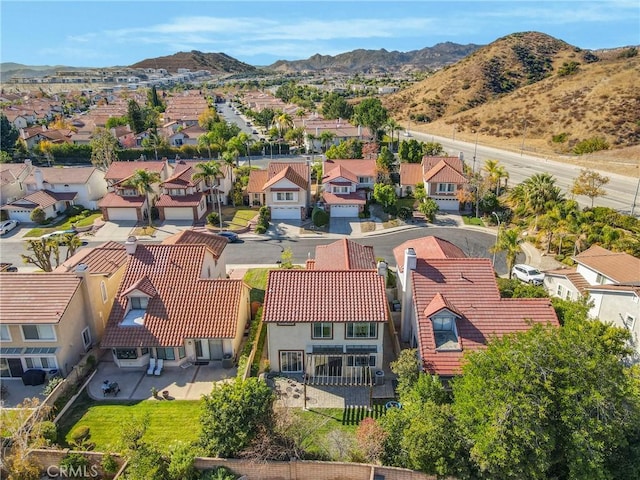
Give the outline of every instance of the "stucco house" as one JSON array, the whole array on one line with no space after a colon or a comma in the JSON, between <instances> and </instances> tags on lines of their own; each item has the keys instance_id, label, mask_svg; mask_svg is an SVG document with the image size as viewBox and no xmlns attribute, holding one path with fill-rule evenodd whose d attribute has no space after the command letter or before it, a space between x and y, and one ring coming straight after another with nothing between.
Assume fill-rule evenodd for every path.
<instances>
[{"instance_id":1,"label":"stucco house","mask_svg":"<svg viewBox=\"0 0 640 480\"><path fill-rule=\"evenodd\" d=\"M448 242L432 237L432 240L420 239L414 249L410 240L393 250L398 264L398 295L402 301L401 339L416 348L424 371L447 378L460 374L460 365L465 352L484 348L490 338L529 329L532 322L559 326L558 320L549 299L501 299L490 259L466 258L461 250Z\"/></svg>"},{"instance_id":2,"label":"stucco house","mask_svg":"<svg viewBox=\"0 0 640 480\"><path fill-rule=\"evenodd\" d=\"M468 181L463 174L463 160L458 157L435 157L425 156L420 164L400 163L400 188L399 195L403 196L407 194L408 187L413 191L418 184L424 184L426 195L435 200L440 210L445 211L458 211L460 206L457 195L457 191L463 188Z\"/></svg>"},{"instance_id":3,"label":"stucco house","mask_svg":"<svg viewBox=\"0 0 640 480\"><path fill-rule=\"evenodd\" d=\"M158 210L160 220L179 220L198 221L206 214L207 210L206 194L203 190L206 188L203 180L193 181L192 177L195 171L192 164L190 165L183 161L179 161L174 168L173 174L166 180L160 184L161 193L156 203Z\"/></svg>"},{"instance_id":4,"label":"stucco house","mask_svg":"<svg viewBox=\"0 0 640 480\"><path fill-rule=\"evenodd\" d=\"M633 346L640 357L640 259L623 252L614 252L594 244L590 248L573 257L576 264L576 268L564 268L545 271L544 287L550 295L571 300L577 300L584 295L591 303L589 316L631 331Z\"/></svg>"},{"instance_id":5,"label":"stucco house","mask_svg":"<svg viewBox=\"0 0 640 480\"><path fill-rule=\"evenodd\" d=\"M0 164L0 206L23 197L26 192L25 180L33 168L31 161L27 159L24 163L10 163Z\"/></svg>"},{"instance_id":6,"label":"stucco house","mask_svg":"<svg viewBox=\"0 0 640 480\"><path fill-rule=\"evenodd\" d=\"M356 217L362 212L375 182L375 160L355 160L328 160L323 162L322 197L325 207L332 217Z\"/></svg>"},{"instance_id":7,"label":"stucco house","mask_svg":"<svg viewBox=\"0 0 640 480\"><path fill-rule=\"evenodd\" d=\"M162 243L165 245L205 245L213 257L213 265L210 272L207 273L208 278L222 279L226 278L226 254L225 249L229 241L225 237L207 232L194 230L183 230L166 238Z\"/></svg>"},{"instance_id":8,"label":"stucco house","mask_svg":"<svg viewBox=\"0 0 640 480\"><path fill-rule=\"evenodd\" d=\"M111 312L101 347L111 349L114 362L121 368L143 368L149 364L151 358L163 359L165 367L176 366L193 361L206 363L213 360L222 360L224 355L236 357L240 347L246 324L250 316L249 289L241 280L219 279L216 254L205 244L182 243L159 245L141 245L133 236L125 243L128 255L127 267Z\"/></svg>"},{"instance_id":9,"label":"stucco house","mask_svg":"<svg viewBox=\"0 0 640 480\"><path fill-rule=\"evenodd\" d=\"M313 385L371 385L376 371L382 368L385 327L391 318L385 292L385 278L375 270L271 270L268 277L263 314L263 321L267 327L268 354L271 370L287 374L299 374L303 376L305 383Z\"/></svg>"},{"instance_id":10,"label":"stucco house","mask_svg":"<svg viewBox=\"0 0 640 480\"><path fill-rule=\"evenodd\" d=\"M306 163L286 162L270 162L266 170L251 170L247 189L252 205L264 205L269 206L272 220L300 220L306 218L309 205L310 187L310 167Z\"/></svg>"},{"instance_id":11,"label":"stucco house","mask_svg":"<svg viewBox=\"0 0 640 480\"><path fill-rule=\"evenodd\" d=\"M138 169L159 173L161 182L168 178L172 171L167 161L135 161L131 162L112 162L104 176L107 183L108 192L98 204L106 221L143 221L147 211L147 199L135 189L126 185L127 180L133 176ZM152 185L153 193L149 196L152 204L160 193L160 183Z\"/></svg>"}]
</instances>

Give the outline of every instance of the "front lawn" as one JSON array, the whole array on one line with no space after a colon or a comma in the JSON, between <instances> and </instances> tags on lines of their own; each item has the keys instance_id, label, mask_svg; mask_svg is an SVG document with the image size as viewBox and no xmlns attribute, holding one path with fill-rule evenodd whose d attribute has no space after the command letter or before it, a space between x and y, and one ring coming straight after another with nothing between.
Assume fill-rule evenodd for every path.
<instances>
[{"instance_id":1,"label":"front lawn","mask_svg":"<svg viewBox=\"0 0 640 480\"><path fill-rule=\"evenodd\" d=\"M484 227L485 225L482 219L480 218L464 215L463 214L462 218L465 225L473 225L480 226Z\"/></svg>"},{"instance_id":2,"label":"front lawn","mask_svg":"<svg viewBox=\"0 0 640 480\"><path fill-rule=\"evenodd\" d=\"M165 449L175 441L193 442L197 440L200 434L200 423L201 401L171 400L149 400L124 402L108 400L104 401L96 401L90 398L85 392L78 399L58 424L58 442L64 447L68 447L72 432L76 427L85 426L90 427L90 441L94 443L96 451L117 451L122 431L122 425L135 419L141 419L148 415L149 423L144 439Z\"/></svg>"},{"instance_id":3,"label":"front lawn","mask_svg":"<svg viewBox=\"0 0 640 480\"><path fill-rule=\"evenodd\" d=\"M247 207L231 207L227 206L222 208L222 215L226 228L233 230L240 229L246 227L251 220L258 214L258 210Z\"/></svg>"},{"instance_id":4,"label":"front lawn","mask_svg":"<svg viewBox=\"0 0 640 480\"><path fill-rule=\"evenodd\" d=\"M248 270L242 280L251 287L250 296L250 302L257 301L263 304L266 287L268 272L272 269L266 268L256 268Z\"/></svg>"},{"instance_id":5,"label":"front lawn","mask_svg":"<svg viewBox=\"0 0 640 480\"><path fill-rule=\"evenodd\" d=\"M97 212L72 223L69 218L56 224L44 227L45 226L33 228L24 235L26 237L40 237L45 234L60 230L70 230L74 225L77 227L81 227L93 225L94 221L102 216L102 212Z\"/></svg>"}]
</instances>

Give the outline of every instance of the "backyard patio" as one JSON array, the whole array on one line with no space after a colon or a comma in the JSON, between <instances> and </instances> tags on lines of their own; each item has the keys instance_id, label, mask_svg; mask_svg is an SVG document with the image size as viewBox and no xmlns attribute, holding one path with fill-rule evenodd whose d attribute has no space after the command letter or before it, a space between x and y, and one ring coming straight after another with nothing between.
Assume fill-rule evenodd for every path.
<instances>
[{"instance_id":1,"label":"backyard patio","mask_svg":"<svg viewBox=\"0 0 640 480\"><path fill-rule=\"evenodd\" d=\"M164 368L161 375L147 375L146 370L138 369L121 369L112 362L101 362L98 366L97 371L87 387L88 394L95 400L109 399L136 400L142 400L152 398L152 389L158 392L159 396L169 399L186 400L199 400L203 394L210 394L214 383L235 378L237 373L237 368L222 368L222 361L213 361L206 365L192 365L186 368L178 367ZM109 394L105 397L102 386L105 381L118 384L119 390L117 395Z\"/></svg>"}]
</instances>

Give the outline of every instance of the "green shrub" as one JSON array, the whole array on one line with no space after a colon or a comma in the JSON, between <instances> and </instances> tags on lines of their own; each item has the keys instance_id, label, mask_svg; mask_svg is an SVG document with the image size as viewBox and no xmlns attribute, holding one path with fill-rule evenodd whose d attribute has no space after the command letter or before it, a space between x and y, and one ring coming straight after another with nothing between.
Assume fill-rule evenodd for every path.
<instances>
[{"instance_id":1,"label":"green shrub","mask_svg":"<svg viewBox=\"0 0 640 480\"><path fill-rule=\"evenodd\" d=\"M270 212L269 207L265 206L262 206L259 210L259 218L262 219L266 220L268 222L270 219Z\"/></svg>"},{"instance_id":2,"label":"green shrub","mask_svg":"<svg viewBox=\"0 0 640 480\"><path fill-rule=\"evenodd\" d=\"M71 433L71 438L72 442L76 445L82 445L85 441L89 439L90 435L90 428L87 426L77 426Z\"/></svg>"},{"instance_id":3,"label":"green shrub","mask_svg":"<svg viewBox=\"0 0 640 480\"><path fill-rule=\"evenodd\" d=\"M206 470L201 473L200 478L202 480L235 480L239 477L232 472L228 469L222 466L211 470Z\"/></svg>"},{"instance_id":4,"label":"green shrub","mask_svg":"<svg viewBox=\"0 0 640 480\"><path fill-rule=\"evenodd\" d=\"M598 137L592 137L594 138L583 140L581 141L574 146L573 151L574 154L579 155L591 153L598 151L605 150L609 149L610 145L608 143L604 138Z\"/></svg>"},{"instance_id":5,"label":"green shrub","mask_svg":"<svg viewBox=\"0 0 640 480\"><path fill-rule=\"evenodd\" d=\"M44 388L42 392L42 393L45 397L49 395L57 386L58 384L62 383L63 379L64 378L58 377L54 377L49 380L47 384Z\"/></svg>"},{"instance_id":6,"label":"green shrub","mask_svg":"<svg viewBox=\"0 0 640 480\"><path fill-rule=\"evenodd\" d=\"M57 427L55 423L50 421L45 421L39 424L40 433L45 440L51 445L56 443L57 439L58 432L57 431Z\"/></svg>"},{"instance_id":7,"label":"green shrub","mask_svg":"<svg viewBox=\"0 0 640 480\"><path fill-rule=\"evenodd\" d=\"M412 216L412 210L408 207L401 207L398 211L398 217L403 220L407 220L411 218Z\"/></svg>"},{"instance_id":8,"label":"green shrub","mask_svg":"<svg viewBox=\"0 0 640 480\"><path fill-rule=\"evenodd\" d=\"M554 135L552 137L552 142L555 143L563 143L567 141L568 137L568 133L564 132L556 135Z\"/></svg>"},{"instance_id":9,"label":"green shrub","mask_svg":"<svg viewBox=\"0 0 640 480\"><path fill-rule=\"evenodd\" d=\"M30 220L38 224L44 224L46 220L46 215L44 211L41 207L37 207L31 212L30 216Z\"/></svg>"},{"instance_id":10,"label":"green shrub","mask_svg":"<svg viewBox=\"0 0 640 480\"><path fill-rule=\"evenodd\" d=\"M267 228L262 225L257 225L255 228L255 233L258 234L263 234L266 232Z\"/></svg>"},{"instance_id":11,"label":"green shrub","mask_svg":"<svg viewBox=\"0 0 640 480\"><path fill-rule=\"evenodd\" d=\"M84 455L77 453L69 453L60 461L60 467L65 467L69 471L82 471L89 466L89 461Z\"/></svg>"},{"instance_id":12,"label":"green shrub","mask_svg":"<svg viewBox=\"0 0 640 480\"><path fill-rule=\"evenodd\" d=\"M219 220L220 218L217 212L212 212L207 215L207 223L210 225L215 226L219 226Z\"/></svg>"},{"instance_id":13,"label":"green shrub","mask_svg":"<svg viewBox=\"0 0 640 480\"><path fill-rule=\"evenodd\" d=\"M118 471L119 467L118 463L113 456L107 453L103 456L101 464L102 469L105 473L113 475Z\"/></svg>"},{"instance_id":14,"label":"green shrub","mask_svg":"<svg viewBox=\"0 0 640 480\"><path fill-rule=\"evenodd\" d=\"M312 213L312 221L316 227L321 227L329 223L329 216L322 208L315 207Z\"/></svg>"}]
</instances>

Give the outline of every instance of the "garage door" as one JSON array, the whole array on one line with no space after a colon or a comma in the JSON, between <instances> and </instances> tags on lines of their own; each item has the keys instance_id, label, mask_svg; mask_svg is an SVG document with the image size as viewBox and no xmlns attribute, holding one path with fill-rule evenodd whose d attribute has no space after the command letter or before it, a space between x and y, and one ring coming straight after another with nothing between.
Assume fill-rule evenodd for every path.
<instances>
[{"instance_id":1,"label":"garage door","mask_svg":"<svg viewBox=\"0 0 640 480\"><path fill-rule=\"evenodd\" d=\"M137 221L138 219L136 210L132 208L108 208L108 212L109 220L111 221L124 220L128 220Z\"/></svg>"},{"instance_id":2,"label":"garage door","mask_svg":"<svg viewBox=\"0 0 640 480\"><path fill-rule=\"evenodd\" d=\"M164 208L164 215L166 220L188 220L193 221L193 209L188 207L174 207L170 208Z\"/></svg>"},{"instance_id":3,"label":"garage door","mask_svg":"<svg viewBox=\"0 0 640 480\"><path fill-rule=\"evenodd\" d=\"M445 199L435 199L440 211L458 211L460 206L459 202L457 198L449 198Z\"/></svg>"},{"instance_id":4,"label":"garage door","mask_svg":"<svg viewBox=\"0 0 640 480\"><path fill-rule=\"evenodd\" d=\"M359 209L357 205L332 205L330 213L332 217L358 217Z\"/></svg>"},{"instance_id":5,"label":"garage door","mask_svg":"<svg viewBox=\"0 0 640 480\"><path fill-rule=\"evenodd\" d=\"M271 217L273 220L282 219L290 219L301 220L300 207L271 207Z\"/></svg>"}]
</instances>

